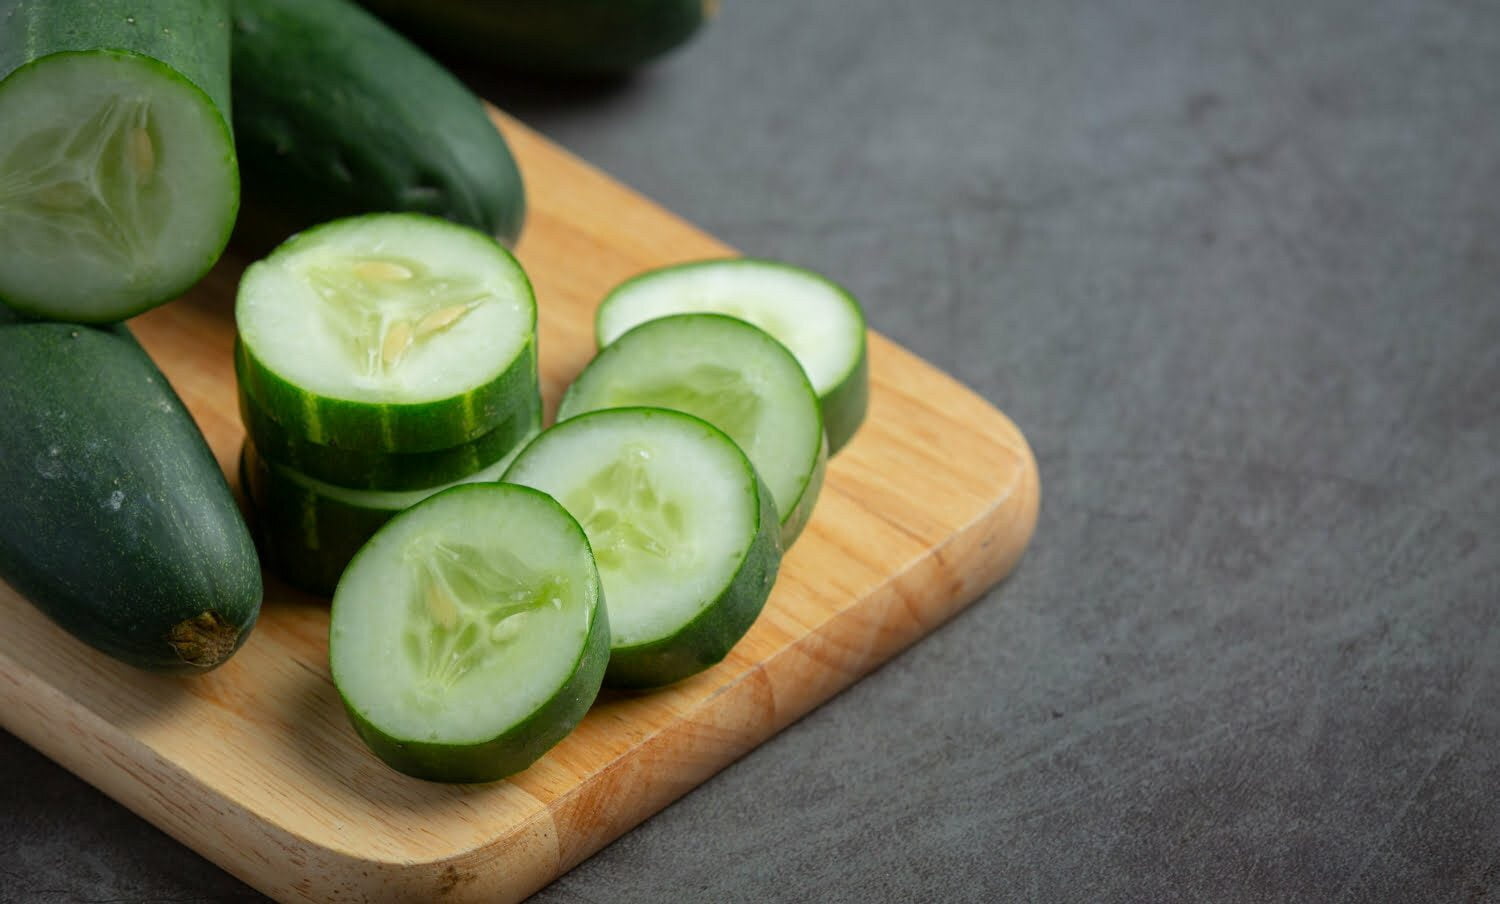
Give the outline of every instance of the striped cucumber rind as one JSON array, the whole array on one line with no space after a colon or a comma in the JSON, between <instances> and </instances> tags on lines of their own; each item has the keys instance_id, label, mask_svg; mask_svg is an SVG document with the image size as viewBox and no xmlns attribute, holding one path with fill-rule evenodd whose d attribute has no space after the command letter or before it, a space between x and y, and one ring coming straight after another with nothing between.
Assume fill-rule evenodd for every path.
<instances>
[{"instance_id":1,"label":"striped cucumber rind","mask_svg":"<svg viewBox=\"0 0 1500 904\"><path fill-rule=\"evenodd\" d=\"M868 407L868 369L866 323L861 306L848 290L816 272L777 261L752 258L720 258L678 264L642 273L613 289L596 310L595 328L598 345L605 346L630 328L648 320L679 313L710 312L735 316L763 329L787 347L798 358L820 399L831 455L847 444L865 418Z\"/></svg>"},{"instance_id":2,"label":"striped cucumber rind","mask_svg":"<svg viewBox=\"0 0 1500 904\"><path fill-rule=\"evenodd\" d=\"M698 416L722 430L738 444L772 492L780 516L783 546L788 549L809 520L822 483L828 452L820 408L809 380L794 356L769 334L743 320L713 312L665 316L637 325L601 350L564 394L558 413L559 421L597 409L638 406L671 408Z\"/></svg>"},{"instance_id":3,"label":"striped cucumber rind","mask_svg":"<svg viewBox=\"0 0 1500 904\"><path fill-rule=\"evenodd\" d=\"M605 683L615 687L648 688L678 681L720 662L755 622L774 584L782 553L779 521L771 494L739 447L721 431L697 417L672 410L642 407L599 410L559 423L536 438L515 461L503 479L540 489L560 501L584 528L598 562L614 633Z\"/></svg>"},{"instance_id":4,"label":"striped cucumber rind","mask_svg":"<svg viewBox=\"0 0 1500 904\"><path fill-rule=\"evenodd\" d=\"M331 673L353 724L370 749L393 768L422 779L451 782L481 782L499 779L527 768L578 725L597 695L607 663L610 631L598 573L588 542L576 521L553 498L529 488L505 484L467 485L439 493L392 519L357 553L333 597L329 639Z\"/></svg>"},{"instance_id":5,"label":"striped cucumber rind","mask_svg":"<svg viewBox=\"0 0 1500 904\"><path fill-rule=\"evenodd\" d=\"M256 531L265 565L289 584L318 595L330 595L349 562L364 543L396 514L435 494L456 485L496 481L539 429L538 420L511 452L493 464L458 481L420 490L400 491L359 490L336 486L264 460L248 440L243 448L240 463L241 483L254 510Z\"/></svg>"},{"instance_id":6,"label":"striped cucumber rind","mask_svg":"<svg viewBox=\"0 0 1500 904\"><path fill-rule=\"evenodd\" d=\"M537 404L535 300L528 278L515 260L493 237L423 214L368 214L335 221L296 236L246 271L237 296L238 366L242 387L278 424L311 443L369 451L424 452L469 443L500 425L518 409Z\"/></svg>"},{"instance_id":7,"label":"striped cucumber rind","mask_svg":"<svg viewBox=\"0 0 1500 904\"><path fill-rule=\"evenodd\" d=\"M346 488L373 490L415 490L447 484L488 467L515 451L524 441L535 434L541 415L539 395L522 394L508 417L489 432L470 442L427 452L382 452L332 446L306 441L271 418L248 393L238 392L241 417L259 454L268 460L318 480Z\"/></svg>"}]
</instances>

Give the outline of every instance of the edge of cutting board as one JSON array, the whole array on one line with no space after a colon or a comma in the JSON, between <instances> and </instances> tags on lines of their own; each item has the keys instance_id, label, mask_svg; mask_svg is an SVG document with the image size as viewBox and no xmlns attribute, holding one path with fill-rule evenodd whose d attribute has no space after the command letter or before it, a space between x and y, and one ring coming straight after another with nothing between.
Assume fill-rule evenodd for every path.
<instances>
[{"instance_id":1,"label":"edge of cutting board","mask_svg":"<svg viewBox=\"0 0 1500 904\"><path fill-rule=\"evenodd\" d=\"M342 717L326 673L326 608L273 582L261 624L236 659L211 675L182 680L136 672L74 642L1 583L0 609L11 628L0 642L0 720L10 731L248 883L279 900L517 900L535 891L936 627L1012 571L1033 535L1040 495L1035 459L1023 435L1007 417L966 388L888 340L871 333L871 419L833 462L818 509L803 539L790 553L766 614L724 663L684 683L647 695L605 694L575 734L519 777L485 786L435 786L395 775L364 753ZM513 121L496 115L524 168L533 203L518 254L531 272L542 304L591 308L604 288L647 266L725 253L730 249ZM238 270L222 266L190 300L161 308L133 323L193 412L228 474L242 432L234 408L223 325ZM592 353L592 322L577 312L544 317L540 337L544 392L551 403Z\"/></svg>"}]
</instances>

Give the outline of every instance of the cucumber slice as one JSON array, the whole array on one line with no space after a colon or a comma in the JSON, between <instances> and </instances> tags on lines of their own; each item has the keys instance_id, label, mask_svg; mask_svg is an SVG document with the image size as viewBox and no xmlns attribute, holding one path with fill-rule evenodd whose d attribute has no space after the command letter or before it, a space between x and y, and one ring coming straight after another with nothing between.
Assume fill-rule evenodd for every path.
<instances>
[{"instance_id":1,"label":"cucumber slice","mask_svg":"<svg viewBox=\"0 0 1500 904\"><path fill-rule=\"evenodd\" d=\"M331 673L358 734L380 758L399 771L424 779L452 782L488 782L524 770L574 728L596 697L607 662L610 630L594 560L580 526L551 497L524 487L496 484L460 487L438 494L392 520L357 554L333 596L329 638Z\"/></svg>"},{"instance_id":2,"label":"cucumber slice","mask_svg":"<svg viewBox=\"0 0 1500 904\"><path fill-rule=\"evenodd\" d=\"M452 483L412 491L382 491L349 489L311 478L297 471L266 461L248 440L241 451L240 478L256 517L256 529L265 565L290 584L320 596L331 594L349 561L364 543L396 514L441 491L459 484L497 481L521 449L536 432L535 427L511 453L490 466Z\"/></svg>"},{"instance_id":3,"label":"cucumber slice","mask_svg":"<svg viewBox=\"0 0 1500 904\"><path fill-rule=\"evenodd\" d=\"M768 334L742 320L719 314L678 314L639 324L603 349L567 390L559 407L559 421L596 409L632 406L657 406L692 413L719 428L739 445L771 490L781 519L783 547L789 548L809 518L823 479L827 450L819 406L805 373L788 350Z\"/></svg>"},{"instance_id":4,"label":"cucumber slice","mask_svg":"<svg viewBox=\"0 0 1500 904\"><path fill-rule=\"evenodd\" d=\"M585 414L552 427L530 444L515 461L503 479L540 489L560 501L582 525L596 556L610 614L612 638L606 684L624 687L653 687L683 679L720 661L753 624L773 586L781 557L779 524L771 495L742 451L723 432L694 416L659 408L619 408Z\"/></svg>"},{"instance_id":5,"label":"cucumber slice","mask_svg":"<svg viewBox=\"0 0 1500 904\"><path fill-rule=\"evenodd\" d=\"M7 5L5 24L0 30L0 80L0 249L0 297L19 311L39 317L89 323L118 321L178 296L209 270L228 241L239 203L238 175L232 137L227 121L228 38L224 3L194 1L169 4L155 16L147 3L129 29L156 32L170 25L181 37L132 52L122 49L141 42L124 37L126 3L50 2ZM222 107L177 68L176 62L207 66L225 89Z\"/></svg>"},{"instance_id":6,"label":"cucumber slice","mask_svg":"<svg viewBox=\"0 0 1500 904\"><path fill-rule=\"evenodd\" d=\"M410 214L374 214L334 221L294 237L245 272L237 297L241 386L277 423L309 442L367 451L426 452L471 442L539 402L535 352L536 310L531 286L517 261L490 236L433 217Z\"/></svg>"},{"instance_id":7,"label":"cucumber slice","mask_svg":"<svg viewBox=\"0 0 1500 904\"><path fill-rule=\"evenodd\" d=\"M516 450L536 433L541 417L539 396L529 399L537 404L517 407L500 425L471 442L428 452L400 453L348 449L308 442L275 422L246 392L238 393L241 416L255 449L266 459L326 483L352 489L402 491L449 484L492 465Z\"/></svg>"},{"instance_id":8,"label":"cucumber slice","mask_svg":"<svg viewBox=\"0 0 1500 904\"><path fill-rule=\"evenodd\" d=\"M722 313L743 319L771 334L794 354L818 394L831 455L847 443L864 419L868 405L868 371L865 318L859 304L846 289L811 271L770 260L730 258L695 262L651 271L628 280L607 295L596 312L596 339L602 348L639 323L671 314L698 312Z\"/></svg>"}]
</instances>

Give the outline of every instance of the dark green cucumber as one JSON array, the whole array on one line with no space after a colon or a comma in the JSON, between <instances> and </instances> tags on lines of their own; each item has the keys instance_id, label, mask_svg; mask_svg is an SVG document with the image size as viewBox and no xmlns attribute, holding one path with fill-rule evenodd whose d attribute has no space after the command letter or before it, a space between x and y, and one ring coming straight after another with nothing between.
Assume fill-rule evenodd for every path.
<instances>
[{"instance_id":1,"label":"dark green cucumber","mask_svg":"<svg viewBox=\"0 0 1500 904\"><path fill-rule=\"evenodd\" d=\"M56 322L0 326L0 517L0 576L73 635L116 658L148 670L200 672L222 663L241 644L256 620L263 591L254 545L212 453L164 377L134 341L113 332Z\"/></svg>"},{"instance_id":2,"label":"dark green cucumber","mask_svg":"<svg viewBox=\"0 0 1500 904\"><path fill-rule=\"evenodd\" d=\"M686 42L716 12L716 0L364 0L365 5L423 44L474 58L477 62L521 70L560 75L601 75L625 72L650 61Z\"/></svg>"},{"instance_id":3,"label":"dark green cucumber","mask_svg":"<svg viewBox=\"0 0 1500 904\"><path fill-rule=\"evenodd\" d=\"M525 206L521 176L510 151L476 96L422 51L353 3L342 0L236 0L234 5L233 78L236 135L249 205L243 231L256 244L272 245L299 229L338 217L375 211L412 211L434 214L480 230L512 245L521 231Z\"/></svg>"},{"instance_id":4,"label":"dark green cucumber","mask_svg":"<svg viewBox=\"0 0 1500 904\"><path fill-rule=\"evenodd\" d=\"M240 412L249 436L259 452L270 461L299 471L314 479L353 489L396 491L413 490L451 483L496 463L536 433L541 417L540 396L529 397L536 404L515 410L498 426L470 442L428 452L401 453L349 449L309 442L276 422L246 392L239 392Z\"/></svg>"},{"instance_id":5,"label":"dark green cucumber","mask_svg":"<svg viewBox=\"0 0 1500 904\"><path fill-rule=\"evenodd\" d=\"M524 770L571 731L584 716L597 695L608 658L610 631L597 569L582 529L555 500L533 489L505 484L462 486L440 493L396 517L362 548L336 589L330 618L329 647L332 676L359 735L391 767L420 778L451 782L487 782Z\"/></svg>"},{"instance_id":6,"label":"dark green cucumber","mask_svg":"<svg viewBox=\"0 0 1500 904\"><path fill-rule=\"evenodd\" d=\"M120 320L180 295L213 265L229 238L239 204L237 167L230 127L228 0L0 0L0 209L0 298L24 313L50 319L99 323Z\"/></svg>"}]
</instances>

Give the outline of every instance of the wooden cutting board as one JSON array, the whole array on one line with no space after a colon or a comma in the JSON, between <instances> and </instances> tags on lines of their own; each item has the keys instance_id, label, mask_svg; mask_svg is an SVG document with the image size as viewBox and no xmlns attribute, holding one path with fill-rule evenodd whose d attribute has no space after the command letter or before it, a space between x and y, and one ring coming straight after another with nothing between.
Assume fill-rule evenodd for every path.
<instances>
[{"instance_id":1,"label":"wooden cutting board","mask_svg":"<svg viewBox=\"0 0 1500 904\"><path fill-rule=\"evenodd\" d=\"M810 526L786 557L773 595L755 626L722 664L676 686L643 695L605 694L577 730L530 769L509 780L482 786L444 786L403 777L368 754L350 729L328 675L326 603L269 580L263 614L251 639L229 664L203 677L170 678L134 671L75 642L0 583L0 718L4 727L259 890L282 901L406 900L510 901L535 891L937 626L1012 570L1031 537L1040 495L1035 463L1026 441L1009 419L953 380L880 336L871 335L871 413L856 439L832 461ZM592 310L607 289L644 268L728 252L728 248L519 125L497 116L524 169L532 206L519 254L538 290L542 384L550 407L592 354ZM244 262L226 260L188 298L145 315L132 324L195 416L224 468L230 475L243 433L236 410L231 363L233 290Z\"/></svg>"}]
</instances>

